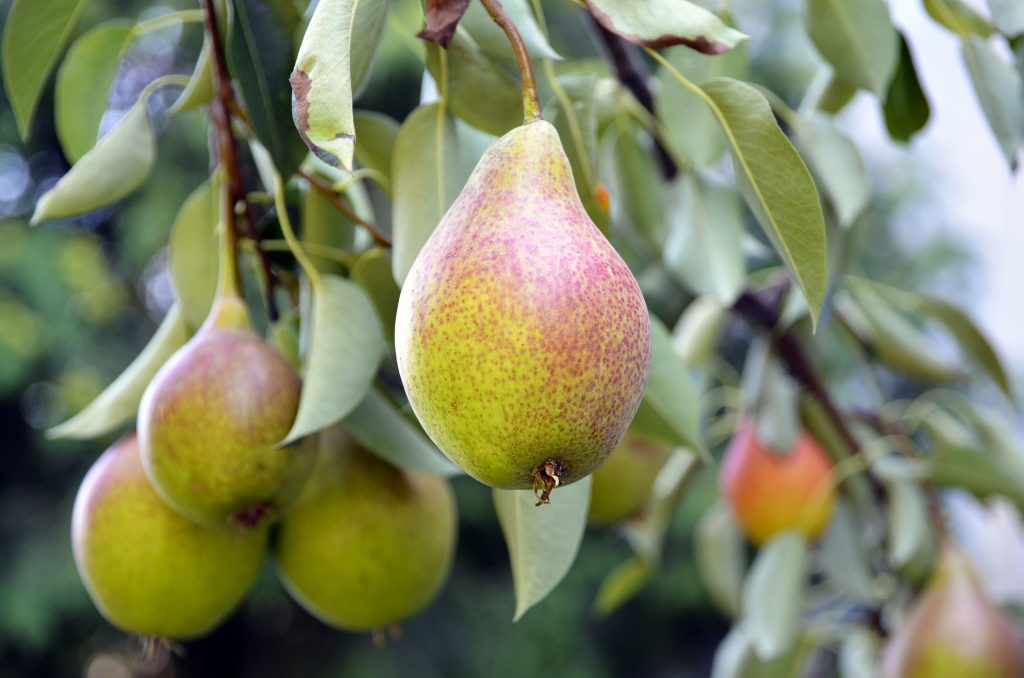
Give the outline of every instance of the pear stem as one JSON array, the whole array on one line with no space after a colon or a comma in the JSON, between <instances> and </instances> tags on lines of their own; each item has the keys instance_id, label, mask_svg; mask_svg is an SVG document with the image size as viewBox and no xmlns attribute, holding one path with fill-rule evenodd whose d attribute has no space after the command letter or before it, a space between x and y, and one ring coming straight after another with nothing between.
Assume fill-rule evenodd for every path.
<instances>
[{"instance_id":1,"label":"pear stem","mask_svg":"<svg viewBox=\"0 0 1024 678\"><path fill-rule=\"evenodd\" d=\"M523 90L524 123L534 122L542 119L536 81L530 57L524 42L519 32L501 4L499 0L481 0L482 4L495 22L506 34L514 52L520 70Z\"/></svg>"}]
</instances>

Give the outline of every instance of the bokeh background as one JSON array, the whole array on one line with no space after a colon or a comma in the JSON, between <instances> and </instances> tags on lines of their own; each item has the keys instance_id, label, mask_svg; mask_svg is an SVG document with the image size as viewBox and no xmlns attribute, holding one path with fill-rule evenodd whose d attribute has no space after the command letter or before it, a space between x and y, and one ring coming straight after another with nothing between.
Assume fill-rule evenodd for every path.
<instances>
[{"instance_id":1,"label":"bokeh background","mask_svg":"<svg viewBox=\"0 0 1024 678\"><path fill-rule=\"evenodd\" d=\"M81 409L137 354L172 301L165 246L171 222L185 197L208 174L205 120L198 114L170 118L163 113L175 92L153 98L151 113L160 133L159 163L146 186L123 204L76 219L31 229L26 224L35 201L67 168L52 125L52 91L45 94L28 143L19 141L10 107L0 98L0 610L0 676L127 676L140 671L137 642L107 625L91 605L71 562L69 520L74 493L85 472L108 442L49 441L43 431ZM223 627L156 672L167 676L537 676L707 676L715 648L730 623L715 610L699 582L689 549L696 518L715 496L714 469L698 473L673 523L663 570L637 598L605 620L591 612L599 582L630 554L615 531L589 531L575 567L553 595L513 626L513 590L504 544L487 489L464 477L455 481L460 513L459 553L449 584L429 611L403 625L403 639L380 649L367 637L331 631L291 603L268 566L256 590ZM875 190L871 208L861 219L860 265L872 276L898 286L923 289L965 304L989 334L1020 385L1024 366L1024 179L1010 175L970 90L955 40L927 18L916 1L890 2L895 21L909 36L932 107L932 120L907 148L889 143L876 105L863 95L840 116L841 124L864 151ZM799 0L736 0L733 11L750 36L754 75L791 102L798 101L818 65L801 26ZM414 7L393 17L370 84L356 104L401 119L420 102L422 72ZM102 126L112 126L152 78L167 73L190 73L201 41L200 30L192 26L149 34L124 58ZM966 498L958 498L958 521L986 556L982 563L1001 600L1024 600L1024 553L1019 520L1010 508L987 514ZM554 47L567 56L599 55L597 44L571 2L547 3ZM88 3L78 31L116 17L142 19L195 5L184 0L107 0ZM726 331L725 356L741 360L748 330L738 323ZM0 0L0 17L6 17L11 1Z\"/></svg>"}]
</instances>

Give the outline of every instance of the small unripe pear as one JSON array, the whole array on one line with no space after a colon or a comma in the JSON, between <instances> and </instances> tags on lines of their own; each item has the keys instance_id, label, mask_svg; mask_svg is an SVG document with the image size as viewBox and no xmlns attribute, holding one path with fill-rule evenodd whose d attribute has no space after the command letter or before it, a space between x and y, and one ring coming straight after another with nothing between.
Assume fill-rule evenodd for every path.
<instances>
[{"instance_id":1,"label":"small unripe pear","mask_svg":"<svg viewBox=\"0 0 1024 678\"><path fill-rule=\"evenodd\" d=\"M726 451L720 471L720 487L738 522L749 539L756 544L763 544L784 531L796 529L812 540L820 535L828 525L835 502L835 491L832 464L826 452L814 438L805 432L800 433L792 450L784 454L775 453L758 439L753 421L742 423Z\"/></svg>"},{"instance_id":2,"label":"small unripe pear","mask_svg":"<svg viewBox=\"0 0 1024 678\"><path fill-rule=\"evenodd\" d=\"M96 462L85 477L75 501L72 520L73 553L78 572L97 608L110 623L129 633L175 639L187 639L203 635L220 623L240 602L259 574L266 553L267 530L255 530L242 534L207 528L182 517L159 498L144 473L134 435L112 446Z\"/></svg>"},{"instance_id":3,"label":"small unripe pear","mask_svg":"<svg viewBox=\"0 0 1024 678\"><path fill-rule=\"evenodd\" d=\"M140 449L147 474L160 496L181 514L210 527L250 528L279 515L297 497L314 461L313 453L302 446L276 447L290 429L296 415L301 387L299 378L289 363L253 330L241 299L230 297L219 299L206 325L162 366L146 389L139 408L138 427Z\"/></svg>"},{"instance_id":4,"label":"small unripe pear","mask_svg":"<svg viewBox=\"0 0 1024 678\"><path fill-rule=\"evenodd\" d=\"M930 582L911 608L903 622L890 639L883 655L882 678L1019 678L1024 675L1024 650L1009 621L987 597L965 555L952 545L946 545Z\"/></svg>"},{"instance_id":5,"label":"small unripe pear","mask_svg":"<svg viewBox=\"0 0 1024 678\"><path fill-rule=\"evenodd\" d=\"M593 525L607 525L633 516L644 508L649 499L656 479L672 452L673 447L628 430L622 441L609 458L592 475L591 498L588 511L588 521Z\"/></svg>"},{"instance_id":6,"label":"small unripe pear","mask_svg":"<svg viewBox=\"0 0 1024 678\"><path fill-rule=\"evenodd\" d=\"M396 353L400 373L413 409L430 437L448 457L478 481L500 489L544 488L542 502L556 485L569 483L591 474L615 449L638 408L646 384L650 355L650 322L640 289L630 270L589 218L581 203L555 128L545 121L533 121L511 131L487 149L464 188L417 257L402 288L396 322Z\"/></svg>"},{"instance_id":7,"label":"small unripe pear","mask_svg":"<svg viewBox=\"0 0 1024 678\"><path fill-rule=\"evenodd\" d=\"M338 445L338 436L325 436L321 460L310 486L277 526L275 552L280 578L292 597L312 614L332 627L352 631L372 630L396 623L421 611L434 599L446 578L452 561L456 537L456 510L452 492L446 479L399 470L349 442Z\"/></svg>"}]
</instances>

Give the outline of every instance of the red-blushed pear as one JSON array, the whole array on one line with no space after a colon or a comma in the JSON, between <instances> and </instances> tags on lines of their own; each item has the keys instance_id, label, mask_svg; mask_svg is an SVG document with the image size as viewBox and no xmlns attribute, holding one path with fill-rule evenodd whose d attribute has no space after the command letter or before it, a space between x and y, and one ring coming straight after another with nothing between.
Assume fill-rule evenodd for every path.
<instances>
[{"instance_id":1,"label":"red-blushed pear","mask_svg":"<svg viewBox=\"0 0 1024 678\"><path fill-rule=\"evenodd\" d=\"M1021 678L1024 674L1024 649L1011 624L998 608L988 599L965 555L956 546L945 544L931 579L887 644L882 661L882 678Z\"/></svg>"},{"instance_id":2,"label":"red-blushed pear","mask_svg":"<svg viewBox=\"0 0 1024 678\"><path fill-rule=\"evenodd\" d=\"M447 456L471 476L492 487L507 489L543 488L542 502L556 485L569 483L591 474L615 449L638 408L646 383L650 357L650 323L642 293L630 270L587 215L577 194L569 164L554 126L537 119L512 130L487 149L462 191L418 255L403 285L396 320L396 351L400 373L414 411L430 437Z\"/></svg>"},{"instance_id":3,"label":"red-blushed pear","mask_svg":"<svg viewBox=\"0 0 1024 678\"><path fill-rule=\"evenodd\" d=\"M759 440L752 420L740 425L725 454L720 471L720 487L738 522L749 539L756 544L763 544L784 531L794 529L813 539L820 535L828 525L835 502L835 487L831 460L820 444L806 432L800 433L792 450L784 454L776 453Z\"/></svg>"},{"instance_id":4,"label":"red-blushed pear","mask_svg":"<svg viewBox=\"0 0 1024 678\"><path fill-rule=\"evenodd\" d=\"M320 460L308 487L276 528L275 552L279 576L289 593L305 609L330 626L349 631L379 630L418 613L434 599L447 577L453 559L456 537L456 509L449 483L443 478L404 471L383 461L355 445L335 428L320 435Z\"/></svg>"},{"instance_id":5,"label":"red-blushed pear","mask_svg":"<svg viewBox=\"0 0 1024 678\"><path fill-rule=\"evenodd\" d=\"M166 505L154 491L142 468L135 435L116 443L100 457L87 474L77 494L72 515L72 541L74 558L79 574L99 611L115 626L127 632L147 636L181 640L200 636L211 630L238 605L259 574L265 556L267 530L253 530L242 534L207 528L186 519Z\"/></svg>"},{"instance_id":6,"label":"red-blushed pear","mask_svg":"<svg viewBox=\"0 0 1024 678\"><path fill-rule=\"evenodd\" d=\"M219 297L201 330L163 365L148 386L140 404L138 419L139 444L145 469L158 494L175 509L191 519L211 527L249 529L280 515L299 493L316 456L302 445L277 448L292 426L297 411L301 385L298 375L288 362L253 330L244 302L235 295Z\"/></svg>"},{"instance_id":7,"label":"red-blushed pear","mask_svg":"<svg viewBox=\"0 0 1024 678\"><path fill-rule=\"evenodd\" d=\"M635 515L644 508L651 494L656 478L672 453L672 447L629 430L611 456L593 473L591 495L588 513L588 522L593 525L606 525L620 521Z\"/></svg>"}]
</instances>

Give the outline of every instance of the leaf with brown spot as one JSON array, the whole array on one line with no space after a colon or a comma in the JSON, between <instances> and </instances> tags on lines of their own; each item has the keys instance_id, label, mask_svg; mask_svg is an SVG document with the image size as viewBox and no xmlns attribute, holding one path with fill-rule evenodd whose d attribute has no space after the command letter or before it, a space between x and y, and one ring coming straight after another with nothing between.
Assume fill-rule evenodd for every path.
<instances>
[{"instance_id":1,"label":"leaf with brown spot","mask_svg":"<svg viewBox=\"0 0 1024 678\"><path fill-rule=\"evenodd\" d=\"M426 0L425 26L416 36L420 38L447 48L455 32L459 22L469 6L469 0Z\"/></svg>"},{"instance_id":2,"label":"leaf with brown spot","mask_svg":"<svg viewBox=\"0 0 1024 678\"><path fill-rule=\"evenodd\" d=\"M713 55L727 52L749 36L728 26L715 14L687 0L587 0L590 11L597 21L608 30L633 43L653 48L662 48L674 45L684 45L699 52Z\"/></svg>"}]
</instances>

